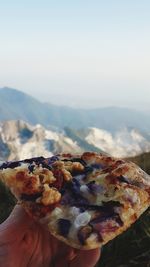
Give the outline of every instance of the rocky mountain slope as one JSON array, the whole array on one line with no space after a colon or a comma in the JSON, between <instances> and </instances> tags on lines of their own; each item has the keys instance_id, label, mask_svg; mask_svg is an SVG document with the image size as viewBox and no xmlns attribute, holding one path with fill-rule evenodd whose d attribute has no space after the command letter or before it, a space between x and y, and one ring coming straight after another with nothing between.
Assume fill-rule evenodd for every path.
<instances>
[{"instance_id":1,"label":"rocky mountain slope","mask_svg":"<svg viewBox=\"0 0 150 267\"><path fill-rule=\"evenodd\" d=\"M109 132L101 129L95 128L90 128L88 133L85 137L85 139L89 144L94 145L98 148L99 148L114 156L123 157L129 157L134 156L141 153L150 151L150 139L147 135L146 137L139 131L135 129L130 129L124 128L112 134Z\"/></svg>"},{"instance_id":2,"label":"rocky mountain slope","mask_svg":"<svg viewBox=\"0 0 150 267\"><path fill-rule=\"evenodd\" d=\"M0 124L0 160L15 160L33 157L36 156L50 156L59 152L66 151L70 152L75 151L79 151L79 152L83 151L78 145L69 138L61 133L57 133L53 131L47 130L40 125L32 126L22 121L18 120L19 121L7 121Z\"/></svg>"},{"instance_id":3,"label":"rocky mountain slope","mask_svg":"<svg viewBox=\"0 0 150 267\"><path fill-rule=\"evenodd\" d=\"M70 128L66 128L62 131L56 131L48 129L38 124L34 126L20 120L14 120L10 121L0 122L0 160L16 160L38 156L42 155L46 157L59 153L64 152L76 153L80 153L84 151L88 151L105 152L111 155L121 157L129 157L137 155L146 152L150 152L150 140L149 135L144 135L138 131L134 129L130 129L125 128L113 134L105 130L100 129L96 128L91 128L78 130L74 130Z\"/></svg>"}]
</instances>

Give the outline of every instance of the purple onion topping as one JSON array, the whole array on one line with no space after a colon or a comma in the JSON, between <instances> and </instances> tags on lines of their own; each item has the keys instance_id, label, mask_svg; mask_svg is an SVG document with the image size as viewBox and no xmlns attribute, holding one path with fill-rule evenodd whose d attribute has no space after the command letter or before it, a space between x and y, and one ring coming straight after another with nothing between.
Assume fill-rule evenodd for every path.
<instances>
[{"instance_id":1,"label":"purple onion topping","mask_svg":"<svg viewBox=\"0 0 150 267\"><path fill-rule=\"evenodd\" d=\"M76 162L78 162L82 164L84 166L86 166L86 163L83 159L79 158L73 158L69 161Z\"/></svg>"},{"instance_id":2,"label":"purple onion topping","mask_svg":"<svg viewBox=\"0 0 150 267\"><path fill-rule=\"evenodd\" d=\"M98 217L94 219L89 223L93 224L91 225L103 222L107 220L114 220L121 226L123 226L123 223L119 215L120 214L114 213L103 213L98 216Z\"/></svg>"},{"instance_id":3,"label":"purple onion topping","mask_svg":"<svg viewBox=\"0 0 150 267\"><path fill-rule=\"evenodd\" d=\"M85 208L88 204L88 200L81 196L77 195L72 195L71 192L67 192L62 196L61 203L63 205L76 206L80 208L81 206L81 209L85 210Z\"/></svg>"},{"instance_id":4,"label":"purple onion topping","mask_svg":"<svg viewBox=\"0 0 150 267\"><path fill-rule=\"evenodd\" d=\"M89 182L88 184L86 184L90 192L90 193L94 194L103 193L105 190L105 188L101 185L96 184L95 181L93 181Z\"/></svg>"},{"instance_id":5,"label":"purple onion topping","mask_svg":"<svg viewBox=\"0 0 150 267\"><path fill-rule=\"evenodd\" d=\"M78 207L82 207L89 210L94 210L103 212L112 213L110 214L114 213L114 208L116 207L120 207L123 205L120 202L116 201L110 201L108 202L103 202L103 205L100 206L98 205L84 204L86 205L79 204L75 205Z\"/></svg>"},{"instance_id":6,"label":"purple onion topping","mask_svg":"<svg viewBox=\"0 0 150 267\"><path fill-rule=\"evenodd\" d=\"M30 164L28 167L29 173L33 173L35 166L36 165Z\"/></svg>"},{"instance_id":7,"label":"purple onion topping","mask_svg":"<svg viewBox=\"0 0 150 267\"><path fill-rule=\"evenodd\" d=\"M73 177L75 178L75 179L79 181L80 181L85 178L85 174L80 174Z\"/></svg>"},{"instance_id":8,"label":"purple onion topping","mask_svg":"<svg viewBox=\"0 0 150 267\"><path fill-rule=\"evenodd\" d=\"M103 169L105 167L103 165L98 163L93 163L95 164L91 164L91 168L92 167L95 169Z\"/></svg>"},{"instance_id":9,"label":"purple onion topping","mask_svg":"<svg viewBox=\"0 0 150 267\"><path fill-rule=\"evenodd\" d=\"M84 169L84 173L88 174L89 173L93 172L94 168L91 166L86 166Z\"/></svg>"},{"instance_id":10,"label":"purple onion topping","mask_svg":"<svg viewBox=\"0 0 150 267\"><path fill-rule=\"evenodd\" d=\"M45 158L41 156L42 157L35 157L30 159L26 159L19 162L26 163L31 163L35 162L37 164L41 164L43 160L44 162Z\"/></svg>"},{"instance_id":11,"label":"purple onion topping","mask_svg":"<svg viewBox=\"0 0 150 267\"><path fill-rule=\"evenodd\" d=\"M50 164L50 165L56 161L60 160L59 159L59 157L57 156L53 156L48 159L48 164Z\"/></svg>"},{"instance_id":12,"label":"purple onion topping","mask_svg":"<svg viewBox=\"0 0 150 267\"><path fill-rule=\"evenodd\" d=\"M13 161L15 162L7 162L3 163L0 167L0 169L14 168L15 168L21 165L21 162L17 161Z\"/></svg>"},{"instance_id":13,"label":"purple onion topping","mask_svg":"<svg viewBox=\"0 0 150 267\"><path fill-rule=\"evenodd\" d=\"M65 238L68 234L71 226L71 222L69 220L65 219L59 219L58 222L58 226L60 234L64 236Z\"/></svg>"}]
</instances>

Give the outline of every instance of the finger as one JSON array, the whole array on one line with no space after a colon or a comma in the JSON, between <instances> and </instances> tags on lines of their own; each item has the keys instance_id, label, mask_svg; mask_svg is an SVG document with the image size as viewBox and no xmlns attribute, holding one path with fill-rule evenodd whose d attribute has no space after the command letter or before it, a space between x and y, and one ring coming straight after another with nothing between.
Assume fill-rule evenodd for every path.
<instances>
[{"instance_id":1,"label":"finger","mask_svg":"<svg viewBox=\"0 0 150 267\"><path fill-rule=\"evenodd\" d=\"M19 235L24 233L26 229L30 227L34 222L27 214L24 210L20 205L16 205L15 207L8 218L7 218L5 222L3 222L0 226L0 241L4 240L5 242L11 241L17 238Z\"/></svg>"},{"instance_id":2,"label":"finger","mask_svg":"<svg viewBox=\"0 0 150 267\"><path fill-rule=\"evenodd\" d=\"M100 254L100 249L93 249L95 250L81 251L78 250L78 253L76 250L76 255L74 259L70 261L68 258L68 255L59 255L59 257L54 259L53 266L58 267L90 267L94 267L98 260L99 260Z\"/></svg>"},{"instance_id":3,"label":"finger","mask_svg":"<svg viewBox=\"0 0 150 267\"><path fill-rule=\"evenodd\" d=\"M72 249L74 248L70 249L70 252L68 254L68 260L71 261L78 255L78 250L76 249Z\"/></svg>"},{"instance_id":4,"label":"finger","mask_svg":"<svg viewBox=\"0 0 150 267\"><path fill-rule=\"evenodd\" d=\"M58 245L56 253L56 257L54 252L54 255L52 252L53 258L53 265L51 266L58 267L68 267L68 265L71 261L72 260L75 258L78 252L79 251L75 249L70 247L71 246L66 245L61 242L59 247L59 245Z\"/></svg>"},{"instance_id":5,"label":"finger","mask_svg":"<svg viewBox=\"0 0 150 267\"><path fill-rule=\"evenodd\" d=\"M77 266L84 267L91 267L96 266L94 265L98 262L100 255L100 249L92 249L94 250L89 250L85 251L83 250L79 251L78 255L75 258L75 259L70 262L70 267L79 267Z\"/></svg>"}]
</instances>

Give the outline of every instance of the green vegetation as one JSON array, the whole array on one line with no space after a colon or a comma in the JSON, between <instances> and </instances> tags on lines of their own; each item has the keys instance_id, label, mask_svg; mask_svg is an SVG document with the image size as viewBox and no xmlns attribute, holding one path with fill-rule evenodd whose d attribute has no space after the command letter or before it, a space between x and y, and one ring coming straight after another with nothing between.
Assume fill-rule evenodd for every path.
<instances>
[{"instance_id":1,"label":"green vegetation","mask_svg":"<svg viewBox=\"0 0 150 267\"><path fill-rule=\"evenodd\" d=\"M150 207L131 228L122 234L104 246L102 250L102 256L99 263L98 263L97 267L150 267ZM139 156L129 159L139 165L145 171L150 174L150 153L145 153Z\"/></svg>"},{"instance_id":2,"label":"green vegetation","mask_svg":"<svg viewBox=\"0 0 150 267\"><path fill-rule=\"evenodd\" d=\"M150 267L150 209L147 210L133 226L124 233L108 243L102 249L102 253L101 258L96 267ZM9 191L7 190L1 182L0 185L0 223L4 221L8 216L16 202L16 201ZM150 173L150 153L146 153L142 155L131 159L139 165L149 173Z\"/></svg>"},{"instance_id":3,"label":"green vegetation","mask_svg":"<svg viewBox=\"0 0 150 267\"><path fill-rule=\"evenodd\" d=\"M150 152L146 152L148 153L144 153L141 155L139 155L133 158L127 158L132 161L138 165L149 174L150 174Z\"/></svg>"},{"instance_id":4,"label":"green vegetation","mask_svg":"<svg viewBox=\"0 0 150 267\"><path fill-rule=\"evenodd\" d=\"M0 184L0 223L1 223L7 218L14 206L16 202L15 198L14 198L10 192L2 183L1 181Z\"/></svg>"}]
</instances>

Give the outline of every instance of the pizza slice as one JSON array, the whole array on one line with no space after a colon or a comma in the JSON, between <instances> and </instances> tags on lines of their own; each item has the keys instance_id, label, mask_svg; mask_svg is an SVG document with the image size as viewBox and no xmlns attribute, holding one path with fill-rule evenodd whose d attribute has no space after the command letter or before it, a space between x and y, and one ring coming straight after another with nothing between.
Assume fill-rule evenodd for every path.
<instances>
[{"instance_id":1,"label":"pizza slice","mask_svg":"<svg viewBox=\"0 0 150 267\"><path fill-rule=\"evenodd\" d=\"M0 167L0 178L32 217L40 222L48 225L49 230L55 237L73 247L81 249L92 249L103 245L127 229L131 224L135 222L138 218L150 205L150 176L133 163L101 154L91 152L87 152L80 155L62 154L48 158L41 157L12 162L3 163Z\"/></svg>"}]
</instances>

